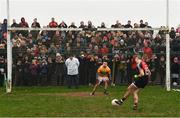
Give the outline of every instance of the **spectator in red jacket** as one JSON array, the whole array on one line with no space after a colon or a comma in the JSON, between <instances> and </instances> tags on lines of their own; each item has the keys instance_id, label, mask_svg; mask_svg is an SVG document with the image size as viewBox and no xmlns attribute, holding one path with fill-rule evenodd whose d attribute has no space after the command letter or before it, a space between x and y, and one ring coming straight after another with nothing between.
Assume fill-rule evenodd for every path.
<instances>
[{"instance_id":1,"label":"spectator in red jacket","mask_svg":"<svg viewBox=\"0 0 180 118\"><path fill-rule=\"evenodd\" d=\"M49 24L50 29L51 28L55 28L58 27L58 23L56 22L54 18L52 18L50 23ZM54 32L56 31L49 31L48 34L51 39L54 35L56 33Z\"/></svg>"},{"instance_id":2,"label":"spectator in red jacket","mask_svg":"<svg viewBox=\"0 0 180 118\"><path fill-rule=\"evenodd\" d=\"M153 54L153 52L151 48L150 48L148 43L150 43L148 41L144 41L144 45L143 50L144 55L148 55L147 56L150 60Z\"/></svg>"},{"instance_id":3,"label":"spectator in red jacket","mask_svg":"<svg viewBox=\"0 0 180 118\"><path fill-rule=\"evenodd\" d=\"M109 50L107 46L105 45L107 44L103 44L103 46L100 50L101 54L108 54L109 52Z\"/></svg>"},{"instance_id":4,"label":"spectator in red jacket","mask_svg":"<svg viewBox=\"0 0 180 118\"><path fill-rule=\"evenodd\" d=\"M26 22L24 16L23 18L22 16L21 21L19 24L20 27L29 27L28 23Z\"/></svg>"},{"instance_id":5,"label":"spectator in red jacket","mask_svg":"<svg viewBox=\"0 0 180 118\"><path fill-rule=\"evenodd\" d=\"M55 20L55 18L52 18L50 23L49 24L50 29L51 28L55 28L58 27L58 24Z\"/></svg>"},{"instance_id":6,"label":"spectator in red jacket","mask_svg":"<svg viewBox=\"0 0 180 118\"><path fill-rule=\"evenodd\" d=\"M24 28L28 28L29 26L27 22L26 23L24 16L23 18L22 16L21 21L19 24L20 27ZM20 31L21 34L26 37L28 36L29 31L28 30L26 31Z\"/></svg>"}]
</instances>

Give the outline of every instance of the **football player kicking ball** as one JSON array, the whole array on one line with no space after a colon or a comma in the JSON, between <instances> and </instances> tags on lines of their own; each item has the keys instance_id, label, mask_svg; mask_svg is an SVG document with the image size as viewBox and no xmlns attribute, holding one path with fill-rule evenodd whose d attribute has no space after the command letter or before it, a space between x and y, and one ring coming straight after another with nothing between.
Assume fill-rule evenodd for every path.
<instances>
[{"instance_id":1,"label":"football player kicking ball","mask_svg":"<svg viewBox=\"0 0 180 118\"><path fill-rule=\"evenodd\" d=\"M96 80L96 83L94 87L92 93L91 91L90 95L94 95L97 87L99 86L101 82L104 82L105 85L104 90L104 94L107 95L108 95L107 89L109 81L111 77L111 71L109 67L107 66L107 62L103 62L103 64L98 68L97 72L98 76Z\"/></svg>"},{"instance_id":2,"label":"football player kicking ball","mask_svg":"<svg viewBox=\"0 0 180 118\"><path fill-rule=\"evenodd\" d=\"M134 101L134 103L133 110L137 110L138 106L138 94L140 90L140 88L144 88L148 83L149 79L149 77L151 74L151 73L146 63L142 60L136 55L133 58L133 59L136 64L136 70L138 74L136 75L134 75L134 82L130 85L128 86L127 90L122 98L122 99L115 101L116 104L121 105L122 105L125 100L131 95L133 95Z\"/></svg>"}]
</instances>

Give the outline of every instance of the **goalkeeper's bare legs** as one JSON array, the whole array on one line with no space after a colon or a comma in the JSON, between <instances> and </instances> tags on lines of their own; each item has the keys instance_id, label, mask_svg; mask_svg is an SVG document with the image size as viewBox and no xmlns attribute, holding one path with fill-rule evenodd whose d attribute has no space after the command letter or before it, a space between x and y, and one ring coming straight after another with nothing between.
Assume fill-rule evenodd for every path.
<instances>
[{"instance_id":1,"label":"goalkeeper's bare legs","mask_svg":"<svg viewBox=\"0 0 180 118\"><path fill-rule=\"evenodd\" d=\"M100 84L102 82L99 82L98 79L94 87L92 93L91 91L90 95L94 95L97 88ZM104 84L104 94L107 95L108 95L108 94L107 90L109 81L108 80L104 81L105 86Z\"/></svg>"},{"instance_id":2,"label":"goalkeeper's bare legs","mask_svg":"<svg viewBox=\"0 0 180 118\"><path fill-rule=\"evenodd\" d=\"M109 81L110 80L106 80L105 82L104 80L105 85L104 90L104 94L107 95L108 95L107 89Z\"/></svg>"},{"instance_id":3,"label":"goalkeeper's bare legs","mask_svg":"<svg viewBox=\"0 0 180 118\"><path fill-rule=\"evenodd\" d=\"M91 91L90 95L94 95L96 90L100 83L98 82L97 82L94 87L92 93Z\"/></svg>"}]
</instances>

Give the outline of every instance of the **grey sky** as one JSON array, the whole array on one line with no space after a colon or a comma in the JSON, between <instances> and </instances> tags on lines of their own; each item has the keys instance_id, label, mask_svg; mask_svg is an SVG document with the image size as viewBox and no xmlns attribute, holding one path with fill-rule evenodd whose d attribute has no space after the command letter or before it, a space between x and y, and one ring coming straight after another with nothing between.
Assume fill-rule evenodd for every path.
<instances>
[{"instance_id":1,"label":"grey sky","mask_svg":"<svg viewBox=\"0 0 180 118\"><path fill-rule=\"evenodd\" d=\"M64 20L68 24L74 21L77 26L81 20L86 22L89 20L91 20L95 26L99 26L103 20L109 28L111 24L114 24L118 19L122 24L126 24L127 20L131 20L133 24L135 22L139 23L139 20L142 19L147 22L154 27L158 27L162 25L166 25L166 0L10 0L10 14L11 24L14 17L18 23L21 17L25 17L29 24L31 24L35 16L42 25L47 25L50 21L51 17L55 17L55 18L58 23ZM180 0L170 0L170 26L177 27L180 23ZM6 0L0 0L0 23L6 16Z\"/></svg>"}]
</instances>

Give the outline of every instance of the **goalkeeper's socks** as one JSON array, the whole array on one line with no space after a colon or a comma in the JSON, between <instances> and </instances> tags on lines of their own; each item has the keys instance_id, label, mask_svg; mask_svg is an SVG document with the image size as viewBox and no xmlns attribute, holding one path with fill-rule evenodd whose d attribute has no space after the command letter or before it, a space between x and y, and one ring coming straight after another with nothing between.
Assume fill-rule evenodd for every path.
<instances>
[{"instance_id":1,"label":"goalkeeper's socks","mask_svg":"<svg viewBox=\"0 0 180 118\"><path fill-rule=\"evenodd\" d=\"M93 96L95 93L95 91L94 91L90 93L90 96Z\"/></svg>"},{"instance_id":2,"label":"goalkeeper's socks","mask_svg":"<svg viewBox=\"0 0 180 118\"><path fill-rule=\"evenodd\" d=\"M96 89L92 89L94 90L90 93L91 96L95 94Z\"/></svg>"},{"instance_id":3,"label":"goalkeeper's socks","mask_svg":"<svg viewBox=\"0 0 180 118\"><path fill-rule=\"evenodd\" d=\"M138 106L137 103L134 103L133 110L137 110Z\"/></svg>"},{"instance_id":4,"label":"goalkeeper's socks","mask_svg":"<svg viewBox=\"0 0 180 118\"><path fill-rule=\"evenodd\" d=\"M104 94L107 95L108 95L107 89L104 89Z\"/></svg>"}]
</instances>

